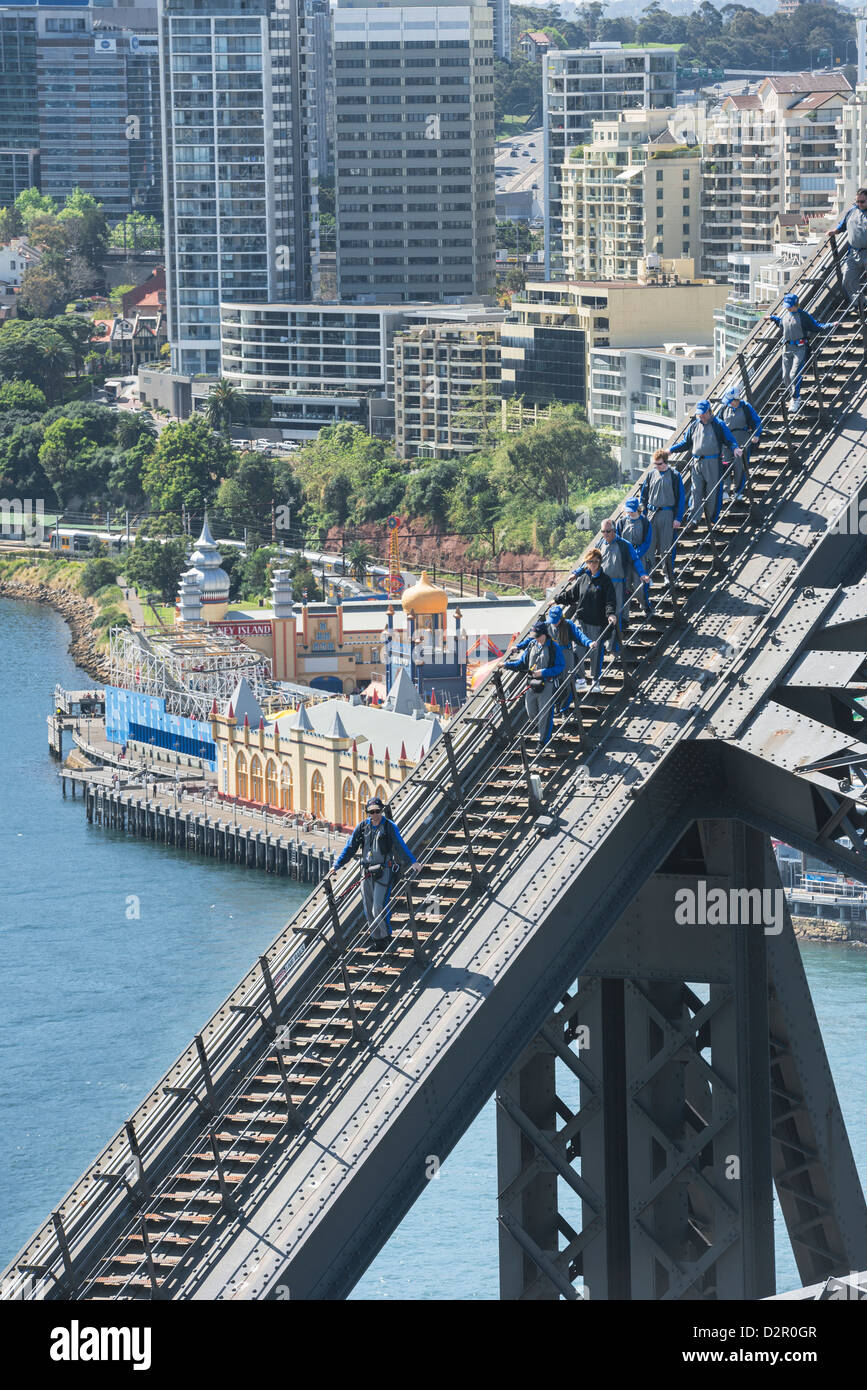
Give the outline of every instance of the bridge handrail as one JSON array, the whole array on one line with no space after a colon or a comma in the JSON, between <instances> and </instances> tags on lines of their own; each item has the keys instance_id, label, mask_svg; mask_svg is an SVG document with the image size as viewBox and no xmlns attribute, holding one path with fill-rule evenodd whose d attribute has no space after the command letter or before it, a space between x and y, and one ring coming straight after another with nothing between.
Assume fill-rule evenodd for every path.
<instances>
[{"instance_id":1,"label":"bridge handrail","mask_svg":"<svg viewBox=\"0 0 867 1390\"><path fill-rule=\"evenodd\" d=\"M188 1099L166 1094L165 1083L201 1084L201 1068L193 1046L183 1053L131 1117L142 1157L146 1148L158 1149L160 1135L179 1122L181 1109L194 1103ZM323 929L328 926L328 905L323 894L316 893L283 930L264 954L275 973L275 986L295 966L295 979L305 973L300 967L313 961ZM212 1030L208 1042L219 1050L208 1056L213 1065L222 1068L227 1059L252 1044L260 1027L236 1013L218 1024L232 1002L251 1002L246 996L253 990L262 997L257 1007L265 1007L265 992L259 967L254 965L201 1032ZM470 698L453 726L455 756L459 769L472 771L479 755L497 739L492 729L475 736L470 718L481 718L481 709L496 708L490 675ZM429 786L448 771L448 758L438 742L396 793L392 803L404 813L405 825L413 824L426 803L430 809ZM114 1194L96 1185L79 1205L75 1224L66 1232L68 1241L85 1239L106 1211L119 1204ZM49 1253L54 1275L63 1258L60 1240L49 1222L44 1224L13 1263L29 1252L41 1255L40 1265ZM761 367L768 368L776 336L762 336L763 323L757 324L741 349L741 357L747 361L747 350L761 349ZM125 1133L122 1128L113 1138L59 1205L64 1205L119 1145L123 1150ZM299 945L291 937L281 942L295 923L312 917L319 923L316 935ZM824 245L803 268L796 284L825 260L833 264L834 256ZM707 397L712 400L729 376L742 377L741 366L726 365ZM125 1163L135 1158L127 1136ZM287 985L283 992L283 1003L295 991ZM678 536L678 544L689 527L684 527ZM820 283L819 291L827 291L827 283ZM122 1161L115 1156L115 1171ZM32 1276L22 1275L21 1285ZM484 775L484 765L477 774Z\"/></svg>"}]
</instances>

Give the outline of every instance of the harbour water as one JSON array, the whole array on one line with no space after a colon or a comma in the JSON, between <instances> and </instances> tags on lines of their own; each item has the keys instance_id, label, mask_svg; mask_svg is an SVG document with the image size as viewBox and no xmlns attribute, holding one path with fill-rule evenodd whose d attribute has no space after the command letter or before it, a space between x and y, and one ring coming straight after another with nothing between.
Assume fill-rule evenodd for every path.
<instances>
[{"instance_id":1,"label":"harbour water","mask_svg":"<svg viewBox=\"0 0 867 1390\"><path fill-rule=\"evenodd\" d=\"M45 720L55 679L70 688L90 684L67 656L68 630L56 613L35 605L0 599L0 759L0 1166L0 1268L6 1264L241 976L306 894L306 887L87 825L81 802L61 799L54 762L47 753ZM493 1103L488 1104L351 1295L363 1299L492 1299L497 1297L496 1163ZM804 958L859 1171L867 1179L867 1073L861 1041L867 1033L867 951L808 944ZM789 1288L798 1282L786 1239L778 1224L778 1285Z\"/></svg>"}]
</instances>

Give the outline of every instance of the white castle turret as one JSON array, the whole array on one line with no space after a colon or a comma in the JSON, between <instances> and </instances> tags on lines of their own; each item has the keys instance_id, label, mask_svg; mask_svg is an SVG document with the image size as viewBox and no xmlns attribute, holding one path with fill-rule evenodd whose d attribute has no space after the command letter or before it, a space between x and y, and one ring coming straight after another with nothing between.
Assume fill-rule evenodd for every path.
<instances>
[{"instance_id":1,"label":"white castle turret","mask_svg":"<svg viewBox=\"0 0 867 1390\"><path fill-rule=\"evenodd\" d=\"M293 594L290 571L284 569L274 570L272 582L272 603L275 620L293 619Z\"/></svg>"},{"instance_id":2,"label":"white castle turret","mask_svg":"<svg viewBox=\"0 0 867 1390\"><path fill-rule=\"evenodd\" d=\"M211 535L206 514L205 514L202 531L191 559L191 567L182 578L191 577L200 589L202 606L201 619L207 622L216 622L224 618L228 607L229 595L229 577L221 566L222 558Z\"/></svg>"},{"instance_id":3,"label":"white castle turret","mask_svg":"<svg viewBox=\"0 0 867 1390\"><path fill-rule=\"evenodd\" d=\"M178 615L180 623L184 625L200 622L202 617L202 594L197 580L193 571L188 571L182 575L178 599Z\"/></svg>"}]
</instances>

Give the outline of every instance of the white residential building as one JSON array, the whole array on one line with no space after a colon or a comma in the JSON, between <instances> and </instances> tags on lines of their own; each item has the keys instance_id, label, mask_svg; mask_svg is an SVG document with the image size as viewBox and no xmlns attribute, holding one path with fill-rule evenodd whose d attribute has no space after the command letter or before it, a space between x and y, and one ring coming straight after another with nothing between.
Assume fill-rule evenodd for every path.
<instances>
[{"instance_id":1,"label":"white residential building","mask_svg":"<svg viewBox=\"0 0 867 1390\"><path fill-rule=\"evenodd\" d=\"M623 111L614 119L594 121L589 142L571 149L561 170L562 256L566 279L636 279L639 261L652 254L670 261L699 257L701 238L701 169L700 146L692 135L687 143L676 127L676 110L668 108L657 111Z\"/></svg>"},{"instance_id":2,"label":"white residential building","mask_svg":"<svg viewBox=\"0 0 867 1390\"><path fill-rule=\"evenodd\" d=\"M20 289L25 271L32 265L37 263L41 257L41 253L29 244L25 237L14 237L7 245L0 247L0 289Z\"/></svg>"},{"instance_id":3,"label":"white residential building","mask_svg":"<svg viewBox=\"0 0 867 1390\"><path fill-rule=\"evenodd\" d=\"M564 271L562 247L562 172L572 150L590 138L593 120L614 118L619 111L667 108L675 105L677 46L624 45L616 42L597 42L582 50L550 50L542 60L545 152L546 276L556 280Z\"/></svg>"},{"instance_id":4,"label":"white residential building","mask_svg":"<svg viewBox=\"0 0 867 1390\"><path fill-rule=\"evenodd\" d=\"M830 216L839 197L841 133L851 87L841 72L770 76L762 80L754 92L729 97L707 117L703 169L703 273L721 281L727 279L730 252L769 252L773 244L776 216L799 214L810 221Z\"/></svg>"},{"instance_id":5,"label":"white residential building","mask_svg":"<svg viewBox=\"0 0 867 1390\"><path fill-rule=\"evenodd\" d=\"M708 390L714 375L712 346L681 343L666 343L656 347L626 348L595 348L590 356L588 418L595 428L610 430L615 438L614 452L619 461L622 480L632 480L650 465L653 452L666 444L681 420L692 412L696 403Z\"/></svg>"}]
</instances>

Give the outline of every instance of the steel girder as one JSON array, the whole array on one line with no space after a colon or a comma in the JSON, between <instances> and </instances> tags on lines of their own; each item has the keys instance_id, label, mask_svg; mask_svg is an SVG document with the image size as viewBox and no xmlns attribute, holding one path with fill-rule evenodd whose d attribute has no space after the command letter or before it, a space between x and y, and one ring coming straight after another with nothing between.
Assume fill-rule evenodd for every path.
<instances>
[{"instance_id":1,"label":"steel girder","mask_svg":"<svg viewBox=\"0 0 867 1390\"><path fill-rule=\"evenodd\" d=\"M772 1297L774 1285L772 1181L775 1186L804 1281L855 1268L867 1249L867 1213L768 837L734 820L702 820L635 899L591 958L572 994L566 995L498 1090L501 1292L503 1298L680 1299ZM783 915L762 924L677 925L675 892L698 893L700 881L711 890L766 889ZM580 1105L572 1110L559 1095L557 1078L580 1082ZM573 1225L561 1210L563 1193L580 1195L584 1219Z\"/></svg>"}]
</instances>

